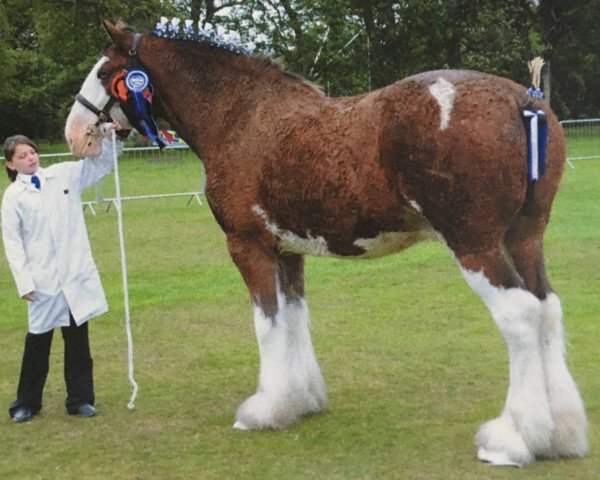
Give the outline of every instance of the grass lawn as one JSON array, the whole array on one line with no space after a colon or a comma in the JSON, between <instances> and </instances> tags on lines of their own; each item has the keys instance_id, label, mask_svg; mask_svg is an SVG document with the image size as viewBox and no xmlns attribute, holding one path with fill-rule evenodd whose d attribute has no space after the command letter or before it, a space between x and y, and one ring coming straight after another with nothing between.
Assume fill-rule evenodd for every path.
<instances>
[{"instance_id":1,"label":"grass lawn","mask_svg":"<svg viewBox=\"0 0 600 480\"><path fill-rule=\"evenodd\" d=\"M249 298L240 276L228 257L223 236L208 208L182 197L125 202L124 216L137 379L141 388L135 410L126 409L131 392L127 377L127 358L116 213L99 208L95 216L86 211L90 236L111 309L90 324L99 416L85 420L65 415L61 336L56 334L42 413L28 424L13 425L6 411L14 398L26 327L26 304L18 299L4 255L0 255L0 405L5 413L0 418L0 479L138 479L143 480L206 479L564 479L597 480L600 470L600 401L598 295L600 288L600 193L600 161L581 161L566 170L546 238L546 256L550 279L563 300L570 366L586 402L590 425L590 455L585 459L539 462L521 470L491 468L476 461L473 438L479 424L501 413L507 390L507 352L503 341L485 307L465 283L453 260L439 243L423 243L399 255L371 261L348 261L307 258L307 298L311 309L313 339L329 391L330 409L280 432L242 432L231 429L236 408L255 388L259 362ZM198 190L198 162L188 157L175 161L124 160L120 162L123 196ZM111 180L106 181L105 196L111 196Z\"/></svg>"}]
</instances>

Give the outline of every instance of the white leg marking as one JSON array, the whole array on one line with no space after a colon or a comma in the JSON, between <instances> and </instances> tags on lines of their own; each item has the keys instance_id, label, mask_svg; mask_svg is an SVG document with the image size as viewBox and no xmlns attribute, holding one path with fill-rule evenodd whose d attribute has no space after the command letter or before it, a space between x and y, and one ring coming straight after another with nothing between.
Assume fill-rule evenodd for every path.
<instances>
[{"instance_id":1,"label":"white leg marking","mask_svg":"<svg viewBox=\"0 0 600 480\"><path fill-rule=\"evenodd\" d=\"M421 214L422 213L422 209L420 205L414 200L409 200L409 203L414 210Z\"/></svg>"},{"instance_id":2,"label":"white leg marking","mask_svg":"<svg viewBox=\"0 0 600 480\"><path fill-rule=\"evenodd\" d=\"M438 102L440 109L440 130L444 130L448 127L450 120L450 115L453 108L456 91L453 85L445 79L440 77L440 78L428 88L430 92Z\"/></svg>"},{"instance_id":3,"label":"white leg marking","mask_svg":"<svg viewBox=\"0 0 600 480\"><path fill-rule=\"evenodd\" d=\"M289 252L317 256L333 256L329 250L327 242L322 236L314 237L308 232L305 238L300 237L289 231L281 228L275 223L270 220L268 215L260 205L256 204L252 206L252 211L264 221L266 229L280 240L280 250L284 252Z\"/></svg>"},{"instance_id":4,"label":"white leg marking","mask_svg":"<svg viewBox=\"0 0 600 480\"><path fill-rule=\"evenodd\" d=\"M535 455L547 450L551 445L554 423L551 415L546 385L540 334L542 322L542 304L532 293L516 288L505 289L492 286L482 272L462 271L469 284L480 296L488 307L508 346L510 369L510 380L507 398L504 410L500 417L482 425L476 436L476 443L479 448L478 455L480 459L498 464L513 465L524 465L535 460Z\"/></svg>"},{"instance_id":5,"label":"white leg marking","mask_svg":"<svg viewBox=\"0 0 600 480\"><path fill-rule=\"evenodd\" d=\"M287 303L278 287L278 312L274 320L265 316L260 308L254 306L254 320L260 355L260 372L257 392L246 400L238 409L234 428L243 430L256 429L284 429L304 415L324 410L327 405L326 387L317 362L310 335L308 308L304 300Z\"/></svg>"},{"instance_id":6,"label":"white leg marking","mask_svg":"<svg viewBox=\"0 0 600 480\"><path fill-rule=\"evenodd\" d=\"M554 294L550 294L542 303L543 312L542 339L543 355L551 413L555 424L555 429L551 446L548 450L540 452L540 456L549 458L562 457L580 457L586 455L588 450L587 433L587 422L583 403L574 380L568 370L565 359L564 338L562 319L562 310L559 298Z\"/></svg>"}]
</instances>

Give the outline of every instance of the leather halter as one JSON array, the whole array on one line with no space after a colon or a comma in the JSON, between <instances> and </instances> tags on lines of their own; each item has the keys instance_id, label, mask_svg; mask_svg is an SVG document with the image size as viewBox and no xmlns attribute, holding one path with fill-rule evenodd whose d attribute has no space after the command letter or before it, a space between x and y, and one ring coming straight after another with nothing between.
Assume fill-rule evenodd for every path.
<instances>
[{"instance_id":1,"label":"leather halter","mask_svg":"<svg viewBox=\"0 0 600 480\"><path fill-rule=\"evenodd\" d=\"M77 101L93 113L99 118L94 126L98 126L104 122L112 122L113 120L111 117L109 112L112 107L117 99L110 95L109 99L102 109L100 109L95 106L85 98L82 94L78 93L75 97L76 102Z\"/></svg>"},{"instance_id":2,"label":"leather halter","mask_svg":"<svg viewBox=\"0 0 600 480\"><path fill-rule=\"evenodd\" d=\"M98 108L89 101L80 93L75 96L75 100L77 101L99 118L95 124L96 127L105 122L112 122L113 120L109 112L110 110L117 100L114 96L110 95L108 100L102 109ZM128 64L133 65L137 65L137 50L139 46L141 35L140 33L136 33L133 38L132 46L128 53L130 58Z\"/></svg>"}]
</instances>

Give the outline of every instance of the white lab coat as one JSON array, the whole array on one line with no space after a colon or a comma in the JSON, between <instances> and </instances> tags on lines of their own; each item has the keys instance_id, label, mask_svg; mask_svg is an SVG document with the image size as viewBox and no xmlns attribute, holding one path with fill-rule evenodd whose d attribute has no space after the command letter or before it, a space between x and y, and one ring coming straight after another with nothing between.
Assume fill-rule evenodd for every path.
<instances>
[{"instance_id":1,"label":"white lab coat","mask_svg":"<svg viewBox=\"0 0 600 480\"><path fill-rule=\"evenodd\" d=\"M65 162L38 169L36 174L41 180L41 191L31 184L31 176L20 174L4 193L1 210L2 232L6 256L15 280L19 296L35 291L33 301L29 302L29 331L36 334L43 333L57 327L70 325L69 310L72 314L77 326L107 311L108 307L97 269L92 256L84 218L81 197L83 190L98 181L113 169L112 141L103 138L101 156L70 162ZM118 142L118 150L122 152L122 143Z\"/></svg>"}]
</instances>

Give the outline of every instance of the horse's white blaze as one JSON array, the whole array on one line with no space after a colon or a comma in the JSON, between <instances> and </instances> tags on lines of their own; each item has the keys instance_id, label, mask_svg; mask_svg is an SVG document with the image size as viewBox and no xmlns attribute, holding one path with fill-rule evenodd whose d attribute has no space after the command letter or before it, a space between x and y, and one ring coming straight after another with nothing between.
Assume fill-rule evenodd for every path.
<instances>
[{"instance_id":1,"label":"horse's white blaze","mask_svg":"<svg viewBox=\"0 0 600 480\"><path fill-rule=\"evenodd\" d=\"M443 78L440 77L437 81L430 86L429 90L432 95L438 102L440 109L440 130L444 130L448 127L450 120L450 116L453 109L456 92L454 86L449 82Z\"/></svg>"},{"instance_id":2,"label":"horse's white blaze","mask_svg":"<svg viewBox=\"0 0 600 480\"><path fill-rule=\"evenodd\" d=\"M317 362L310 334L308 309L304 299L289 301L285 298L278 284L278 311L274 319L266 316L260 307L254 305L254 321L260 355L260 371L257 392L243 403L238 410L234 427L241 430L271 428L279 429L287 427L303 415L323 410L327 403L326 387Z\"/></svg>"},{"instance_id":3,"label":"horse's white blaze","mask_svg":"<svg viewBox=\"0 0 600 480\"><path fill-rule=\"evenodd\" d=\"M110 59L106 56L102 56L96 63L86 78L80 91L81 94L94 105L100 108L108 101L109 97L97 75L102 65Z\"/></svg>"},{"instance_id":4,"label":"horse's white blaze","mask_svg":"<svg viewBox=\"0 0 600 480\"><path fill-rule=\"evenodd\" d=\"M98 71L104 63L108 61L109 57L103 56L96 63L86 78L81 88L79 93L83 95L86 99L96 107L101 108L105 105L109 98L97 76ZM96 115L78 102L75 102L67 119L65 129L66 138L70 138L74 132L78 131L76 126L83 124L84 125L94 124L97 120Z\"/></svg>"},{"instance_id":5,"label":"horse's white blaze","mask_svg":"<svg viewBox=\"0 0 600 480\"><path fill-rule=\"evenodd\" d=\"M79 156L91 156L98 155L101 150L101 141L102 137L99 131L93 131L92 126L96 123L98 119L96 115L81 104L76 101L73 106L66 121L65 130L65 136L69 144L72 154ZM97 76L98 71L104 63L108 61L108 57L103 56L94 66L86 78L79 93L83 95L90 103L99 108L103 108L109 98Z\"/></svg>"},{"instance_id":6,"label":"horse's white blaze","mask_svg":"<svg viewBox=\"0 0 600 480\"><path fill-rule=\"evenodd\" d=\"M510 380L507 398L504 410L500 417L483 425L476 436L480 459L496 463L504 454L511 464L523 465L533 461L535 455L548 450L551 445L554 422L551 414L545 377L544 360L540 335L543 327L541 301L529 292L518 288L506 289L492 286L482 272L474 272L463 269L463 275L469 284L480 296L488 307L508 346L510 369ZM520 437L522 442L516 441Z\"/></svg>"},{"instance_id":7,"label":"horse's white blaze","mask_svg":"<svg viewBox=\"0 0 600 480\"><path fill-rule=\"evenodd\" d=\"M97 131L92 135L86 135L88 129L98 121L98 116L76 101L73 105L66 122L65 129L65 136L74 155L81 156L92 156L100 154L102 137L101 132ZM106 56L102 56L94 66L86 78L79 93L85 97L91 104L100 109L103 109L110 97L106 92L97 75L98 71L104 63L110 59ZM113 105L110 112L114 120L119 121L124 128L131 128L128 121L118 105Z\"/></svg>"},{"instance_id":8,"label":"horse's white blaze","mask_svg":"<svg viewBox=\"0 0 600 480\"><path fill-rule=\"evenodd\" d=\"M266 212L258 205L254 205L251 210L260 217L264 222L266 228L280 240L280 248L282 252L296 253L317 256L332 256L325 239L321 236L313 237L308 233L305 238L297 235L289 231L282 229L275 223L271 222Z\"/></svg>"}]
</instances>

